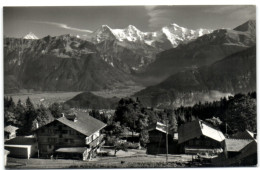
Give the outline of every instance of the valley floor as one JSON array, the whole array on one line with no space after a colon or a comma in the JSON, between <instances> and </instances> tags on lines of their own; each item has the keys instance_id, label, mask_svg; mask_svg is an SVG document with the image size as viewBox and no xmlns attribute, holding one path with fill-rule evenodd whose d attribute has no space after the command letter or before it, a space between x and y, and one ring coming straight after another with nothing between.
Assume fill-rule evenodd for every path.
<instances>
[{"instance_id":1,"label":"valley floor","mask_svg":"<svg viewBox=\"0 0 260 170\"><path fill-rule=\"evenodd\" d=\"M29 97L34 105L37 106L41 104L48 107L51 104L55 102L60 103L64 102L83 92L35 92L33 93L22 93L8 94L4 94L4 96L8 97L12 97L15 103L20 99L24 104L26 100ZM146 87L140 86L130 86L128 87L120 88L108 90L92 91L92 93L98 96L104 97L106 98L117 97L119 98L128 97L141 90L145 88Z\"/></svg>"}]
</instances>

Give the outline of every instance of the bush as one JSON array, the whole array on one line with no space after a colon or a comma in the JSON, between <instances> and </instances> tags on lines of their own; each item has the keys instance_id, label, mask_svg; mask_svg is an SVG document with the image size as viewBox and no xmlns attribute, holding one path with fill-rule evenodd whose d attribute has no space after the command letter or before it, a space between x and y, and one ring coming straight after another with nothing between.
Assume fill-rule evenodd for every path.
<instances>
[{"instance_id":1,"label":"bush","mask_svg":"<svg viewBox=\"0 0 260 170\"><path fill-rule=\"evenodd\" d=\"M130 149L139 149L140 144L138 143L131 143L127 142L127 148Z\"/></svg>"}]
</instances>

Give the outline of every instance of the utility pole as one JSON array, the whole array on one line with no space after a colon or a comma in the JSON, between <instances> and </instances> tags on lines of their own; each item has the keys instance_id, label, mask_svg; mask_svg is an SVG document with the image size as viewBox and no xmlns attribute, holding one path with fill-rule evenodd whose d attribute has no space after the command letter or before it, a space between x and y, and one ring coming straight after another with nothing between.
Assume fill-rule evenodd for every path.
<instances>
[{"instance_id":1,"label":"utility pole","mask_svg":"<svg viewBox=\"0 0 260 170\"><path fill-rule=\"evenodd\" d=\"M168 164L168 120L166 116L166 164Z\"/></svg>"}]
</instances>

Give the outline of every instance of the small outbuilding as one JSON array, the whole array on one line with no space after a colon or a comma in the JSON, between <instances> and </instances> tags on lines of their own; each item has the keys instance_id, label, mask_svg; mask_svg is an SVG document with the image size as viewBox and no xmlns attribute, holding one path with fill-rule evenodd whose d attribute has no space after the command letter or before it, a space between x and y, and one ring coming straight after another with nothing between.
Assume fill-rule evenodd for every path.
<instances>
[{"instance_id":1,"label":"small outbuilding","mask_svg":"<svg viewBox=\"0 0 260 170\"><path fill-rule=\"evenodd\" d=\"M217 158L212 159L212 164L215 166L253 166L257 165L257 142L256 140L244 139L226 139L225 142L225 149L224 153L220 154Z\"/></svg>"},{"instance_id":2,"label":"small outbuilding","mask_svg":"<svg viewBox=\"0 0 260 170\"><path fill-rule=\"evenodd\" d=\"M177 133L173 133L168 130L165 124L158 122L154 123L156 124L151 124L148 128L149 139L149 143L147 145L147 154L166 154L167 150L166 149L166 135L168 135L168 153L171 154L175 154L179 152L178 140L178 136Z\"/></svg>"},{"instance_id":3,"label":"small outbuilding","mask_svg":"<svg viewBox=\"0 0 260 170\"><path fill-rule=\"evenodd\" d=\"M5 142L5 149L6 149L11 152L10 153L9 156L14 157L23 158L27 158L28 160L31 156L32 157L36 156L38 151L38 147L37 142L35 137L29 136L16 136L18 137L9 140Z\"/></svg>"}]
</instances>

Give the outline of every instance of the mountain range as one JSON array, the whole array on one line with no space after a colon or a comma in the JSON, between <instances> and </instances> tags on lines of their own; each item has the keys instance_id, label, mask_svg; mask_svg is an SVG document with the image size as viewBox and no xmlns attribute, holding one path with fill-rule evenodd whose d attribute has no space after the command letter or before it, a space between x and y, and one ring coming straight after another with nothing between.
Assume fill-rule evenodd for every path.
<instances>
[{"instance_id":1,"label":"mountain range","mask_svg":"<svg viewBox=\"0 0 260 170\"><path fill-rule=\"evenodd\" d=\"M112 29L105 24L95 31L83 37L70 35L50 36L39 39L32 32L23 38L4 38L4 85L5 93L18 92L22 89L32 89L36 91L88 91L117 88L131 85L142 84L149 87L133 95L139 98L145 105L156 107L188 105L193 105L194 102L216 100L221 97L241 92L245 93L256 89L256 67L255 63L256 57L256 20L250 20L233 29L204 30L206 29L191 30L181 27L176 24L171 24L155 32L142 32L135 27L131 25L124 29ZM83 93L87 95L92 96L88 93Z\"/></svg>"},{"instance_id":2,"label":"mountain range","mask_svg":"<svg viewBox=\"0 0 260 170\"><path fill-rule=\"evenodd\" d=\"M140 74L141 80L148 84L153 84L158 83L173 74L186 69L190 69L199 67L205 65L209 65L223 58L236 52L241 51L247 48L255 45L256 41L256 37L255 20L251 20L233 29L221 29L213 31L212 33L201 36L187 44L182 44L175 48L170 49L157 54L156 59L153 63L150 64L142 74Z\"/></svg>"},{"instance_id":3,"label":"mountain range","mask_svg":"<svg viewBox=\"0 0 260 170\"><path fill-rule=\"evenodd\" d=\"M5 38L4 43L4 76L5 92L17 92L21 89L32 89L36 91L68 91L95 90L115 88L119 86L125 86L130 84L134 84L130 75L123 72L111 66L102 59L96 47L93 43L79 39L73 36L67 35L61 35L63 36L52 37L48 36L38 40L26 39Z\"/></svg>"}]
</instances>

